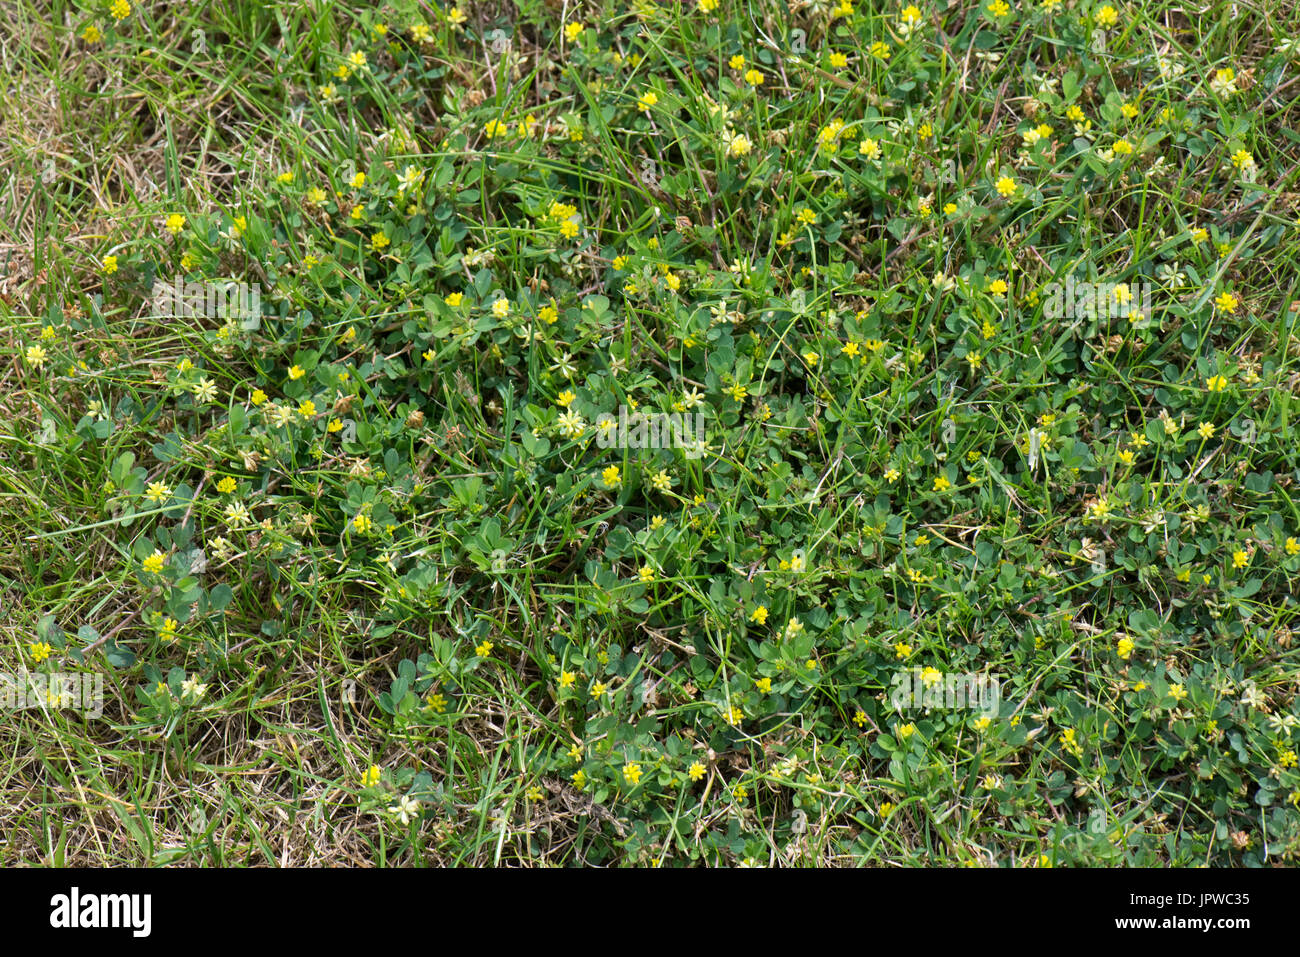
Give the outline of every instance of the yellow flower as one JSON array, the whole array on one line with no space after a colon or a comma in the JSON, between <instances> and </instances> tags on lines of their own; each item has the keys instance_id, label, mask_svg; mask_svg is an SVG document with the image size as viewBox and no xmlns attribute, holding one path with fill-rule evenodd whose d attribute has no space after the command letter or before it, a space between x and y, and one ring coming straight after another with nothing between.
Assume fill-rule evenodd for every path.
<instances>
[{"instance_id":1,"label":"yellow flower","mask_svg":"<svg viewBox=\"0 0 1300 957\"><path fill-rule=\"evenodd\" d=\"M1131 656L1135 648L1135 644L1132 639L1126 636L1120 639L1117 645L1116 652L1119 657L1124 660L1128 660Z\"/></svg>"},{"instance_id":2,"label":"yellow flower","mask_svg":"<svg viewBox=\"0 0 1300 957\"><path fill-rule=\"evenodd\" d=\"M1209 392L1222 392L1228 386L1228 380L1221 374L1210 377L1206 381L1206 387Z\"/></svg>"},{"instance_id":3,"label":"yellow flower","mask_svg":"<svg viewBox=\"0 0 1300 957\"><path fill-rule=\"evenodd\" d=\"M1001 18L1007 16L1010 12L1010 6L1003 0L995 0L986 7L987 12L996 18Z\"/></svg>"},{"instance_id":4,"label":"yellow flower","mask_svg":"<svg viewBox=\"0 0 1300 957\"><path fill-rule=\"evenodd\" d=\"M749 620L757 624L762 625L766 623L769 613L767 607L763 605L759 605L750 615ZM1293 539L1289 541L1295 541Z\"/></svg>"},{"instance_id":5,"label":"yellow flower","mask_svg":"<svg viewBox=\"0 0 1300 957\"><path fill-rule=\"evenodd\" d=\"M27 363L36 369L40 369L46 362L48 355L47 351L39 345L33 345L26 349L25 356Z\"/></svg>"},{"instance_id":6,"label":"yellow flower","mask_svg":"<svg viewBox=\"0 0 1300 957\"><path fill-rule=\"evenodd\" d=\"M601 474L602 480L606 488L615 488L620 486L622 481L619 467L611 465L603 470Z\"/></svg>"},{"instance_id":7,"label":"yellow flower","mask_svg":"<svg viewBox=\"0 0 1300 957\"><path fill-rule=\"evenodd\" d=\"M638 573L641 582L648 583L654 580L654 570L651 566L647 565L641 568Z\"/></svg>"},{"instance_id":8,"label":"yellow flower","mask_svg":"<svg viewBox=\"0 0 1300 957\"><path fill-rule=\"evenodd\" d=\"M236 480L229 476L225 476L216 485L218 492L224 494L228 494L235 491L237 484Z\"/></svg>"},{"instance_id":9,"label":"yellow flower","mask_svg":"<svg viewBox=\"0 0 1300 957\"><path fill-rule=\"evenodd\" d=\"M51 656L53 649L47 642L36 642L29 644L28 649L35 663L39 664Z\"/></svg>"},{"instance_id":10,"label":"yellow flower","mask_svg":"<svg viewBox=\"0 0 1300 957\"><path fill-rule=\"evenodd\" d=\"M1107 28L1114 26L1118 20L1118 12L1110 5L1108 4L1101 7L1096 16L1096 22L1101 26Z\"/></svg>"},{"instance_id":11,"label":"yellow flower","mask_svg":"<svg viewBox=\"0 0 1300 957\"><path fill-rule=\"evenodd\" d=\"M996 185L997 192L1004 197L1009 197L1017 191L1019 185L1011 177L1004 175L997 180Z\"/></svg>"},{"instance_id":12,"label":"yellow flower","mask_svg":"<svg viewBox=\"0 0 1300 957\"><path fill-rule=\"evenodd\" d=\"M108 255L102 258L101 267L104 273L110 275L115 273L118 269L118 257L115 255Z\"/></svg>"},{"instance_id":13,"label":"yellow flower","mask_svg":"<svg viewBox=\"0 0 1300 957\"><path fill-rule=\"evenodd\" d=\"M657 104L658 100L657 94L652 91L648 91L640 96L637 102L637 109L648 114L651 108Z\"/></svg>"},{"instance_id":14,"label":"yellow flower","mask_svg":"<svg viewBox=\"0 0 1300 957\"><path fill-rule=\"evenodd\" d=\"M114 0L109 8L109 12L115 20L120 22L130 15L132 9L128 0Z\"/></svg>"},{"instance_id":15,"label":"yellow flower","mask_svg":"<svg viewBox=\"0 0 1300 957\"><path fill-rule=\"evenodd\" d=\"M491 641L485 640L475 647L475 653L477 657L484 658L490 656L494 646Z\"/></svg>"},{"instance_id":16,"label":"yellow flower","mask_svg":"<svg viewBox=\"0 0 1300 957\"><path fill-rule=\"evenodd\" d=\"M576 43L585 28L583 23L578 22L574 22L566 25L564 29L564 33L566 40L570 43Z\"/></svg>"},{"instance_id":17,"label":"yellow flower","mask_svg":"<svg viewBox=\"0 0 1300 957\"><path fill-rule=\"evenodd\" d=\"M161 572L165 563L165 555L159 550L155 549L153 553L148 556L142 561L142 565L145 571L153 574L157 574Z\"/></svg>"},{"instance_id":18,"label":"yellow flower","mask_svg":"<svg viewBox=\"0 0 1300 957\"><path fill-rule=\"evenodd\" d=\"M379 782L381 777L381 770L377 765L373 765L363 773L361 779L361 784L363 788L376 786Z\"/></svg>"},{"instance_id":19,"label":"yellow flower","mask_svg":"<svg viewBox=\"0 0 1300 957\"><path fill-rule=\"evenodd\" d=\"M174 235L179 233L184 227L186 223L186 218L182 215L178 213L174 213L168 216L165 224L167 231Z\"/></svg>"},{"instance_id":20,"label":"yellow flower","mask_svg":"<svg viewBox=\"0 0 1300 957\"><path fill-rule=\"evenodd\" d=\"M947 491L951 487L951 483L946 476L940 475L935 478L933 484L933 490L939 492Z\"/></svg>"},{"instance_id":21,"label":"yellow flower","mask_svg":"<svg viewBox=\"0 0 1300 957\"><path fill-rule=\"evenodd\" d=\"M302 378L305 374L305 370L300 366L294 363L288 371L289 378L292 380L296 380Z\"/></svg>"},{"instance_id":22,"label":"yellow flower","mask_svg":"<svg viewBox=\"0 0 1300 957\"><path fill-rule=\"evenodd\" d=\"M146 491L146 497L152 502L157 503L171 495L172 491L165 483L155 481L149 484Z\"/></svg>"},{"instance_id":23,"label":"yellow flower","mask_svg":"<svg viewBox=\"0 0 1300 957\"><path fill-rule=\"evenodd\" d=\"M629 762L622 768L622 773L625 780L628 784L636 785L642 776L642 769L639 763L635 762Z\"/></svg>"},{"instance_id":24,"label":"yellow flower","mask_svg":"<svg viewBox=\"0 0 1300 957\"><path fill-rule=\"evenodd\" d=\"M752 87L757 87L762 85L764 81L764 76L760 71L751 68L744 75L745 81Z\"/></svg>"},{"instance_id":25,"label":"yellow flower","mask_svg":"<svg viewBox=\"0 0 1300 957\"><path fill-rule=\"evenodd\" d=\"M1228 291L1224 291L1215 299L1215 303L1219 310L1226 313L1231 314L1236 312L1239 304L1239 299L1234 295Z\"/></svg>"},{"instance_id":26,"label":"yellow flower","mask_svg":"<svg viewBox=\"0 0 1300 957\"><path fill-rule=\"evenodd\" d=\"M698 761L694 761L690 766L687 773L691 781L698 781L703 778L706 772L704 765Z\"/></svg>"},{"instance_id":27,"label":"yellow flower","mask_svg":"<svg viewBox=\"0 0 1300 957\"><path fill-rule=\"evenodd\" d=\"M565 670L560 673L559 684L562 689L570 688L576 681L576 673Z\"/></svg>"}]
</instances>

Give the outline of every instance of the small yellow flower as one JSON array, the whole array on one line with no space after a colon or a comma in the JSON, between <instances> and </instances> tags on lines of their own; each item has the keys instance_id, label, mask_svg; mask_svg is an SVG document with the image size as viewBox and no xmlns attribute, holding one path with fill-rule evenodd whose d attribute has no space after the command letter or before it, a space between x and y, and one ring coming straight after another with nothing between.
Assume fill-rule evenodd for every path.
<instances>
[{"instance_id":1,"label":"small yellow flower","mask_svg":"<svg viewBox=\"0 0 1300 957\"><path fill-rule=\"evenodd\" d=\"M494 646L492 642L487 640L485 640L476 646L475 647L475 653L477 657L484 658L490 656Z\"/></svg>"},{"instance_id":2,"label":"small yellow flower","mask_svg":"<svg viewBox=\"0 0 1300 957\"><path fill-rule=\"evenodd\" d=\"M142 562L142 566L146 572L153 574L158 574L163 570L165 562L165 555L159 550L155 549L153 553L146 557Z\"/></svg>"},{"instance_id":3,"label":"small yellow flower","mask_svg":"<svg viewBox=\"0 0 1300 957\"><path fill-rule=\"evenodd\" d=\"M695 761L690 766L687 773L691 781L696 782L703 778L706 772L705 766L700 761Z\"/></svg>"},{"instance_id":4,"label":"small yellow flower","mask_svg":"<svg viewBox=\"0 0 1300 957\"><path fill-rule=\"evenodd\" d=\"M36 642L28 645L28 649L35 663L39 664L49 658L52 654L53 650L50 644L46 642Z\"/></svg>"},{"instance_id":5,"label":"small yellow flower","mask_svg":"<svg viewBox=\"0 0 1300 957\"><path fill-rule=\"evenodd\" d=\"M1128 660L1131 656L1135 648L1135 644L1132 639L1126 636L1118 641L1116 651L1117 655L1124 660Z\"/></svg>"},{"instance_id":6,"label":"small yellow flower","mask_svg":"<svg viewBox=\"0 0 1300 957\"><path fill-rule=\"evenodd\" d=\"M1239 304L1239 299L1230 292L1224 291L1215 300L1215 304L1219 310L1225 313L1231 314L1236 312Z\"/></svg>"},{"instance_id":7,"label":"small yellow flower","mask_svg":"<svg viewBox=\"0 0 1300 957\"><path fill-rule=\"evenodd\" d=\"M769 613L766 606L760 604L750 615L749 620L757 624L762 625L766 623Z\"/></svg>"},{"instance_id":8,"label":"small yellow flower","mask_svg":"<svg viewBox=\"0 0 1300 957\"><path fill-rule=\"evenodd\" d=\"M1206 389L1211 392L1222 392L1228 387L1228 381L1223 375L1219 374L1206 379Z\"/></svg>"},{"instance_id":9,"label":"small yellow flower","mask_svg":"<svg viewBox=\"0 0 1300 957\"><path fill-rule=\"evenodd\" d=\"M1010 197L1017 191L1018 185L1015 180L1008 176L1004 175L996 181L996 189L998 193L1004 197Z\"/></svg>"},{"instance_id":10,"label":"small yellow flower","mask_svg":"<svg viewBox=\"0 0 1300 957\"><path fill-rule=\"evenodd\" d=\"M108 275L116 273L118 269L118 257L115 255L108 255L102 258L101 265L102 271Z\"/></svg>"},{"instance_id":11,"label":"small yellow flower","mask_svg":"<svg viewBox=\"0 0 1300 957\"><path fill-rule=\"evenodd\" d=\"M378 765L373 765L362 774L361 781L362 788L372 787L378 784L381 778L381 770Z\"/></svg>"},{"instance_id":12,"label":"small yellow flower","mask_svg":"<svg viewBox=\"0 0 1300 957\"><path fill-rule=\"evenodd\" d=\"M626 782L631 785L636 785L642 776L642 769L639 763L635 762L628 762L622 769L623 776Z\"/></svg>"},{"instance_id":13,"label":"small yellow flower","mask_svg":"<svg viewBox=\"0 0 1300 957\"><path fill-rule=\"evenodd\" d=\"M651 108L658 103L658 98L656 93L652 91L648 91L639 97L637 104L637 109L645 113L649 114Z\"/></svg>"},{"instance_id":14,"label":"small yellow flower","mask_svg":"<svg viewBox=\"0 0 1300 957\"><path fill-rule=\"evenodd\" d=\"M186 223L186 218L182 215L178 213L174 213L168 216L165 224L167 231L173 235L178 234L184 227Z\"/></svg>"}]
</instances>

